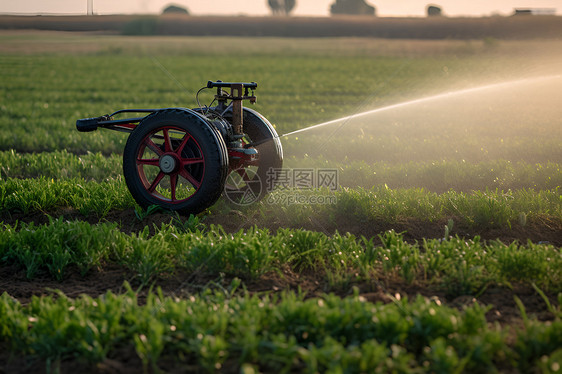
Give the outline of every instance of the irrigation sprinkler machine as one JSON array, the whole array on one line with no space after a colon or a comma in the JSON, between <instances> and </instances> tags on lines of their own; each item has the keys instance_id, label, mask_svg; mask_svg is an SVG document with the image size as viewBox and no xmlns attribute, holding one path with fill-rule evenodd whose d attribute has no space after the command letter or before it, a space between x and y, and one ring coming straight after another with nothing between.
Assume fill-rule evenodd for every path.
<instances>
[{"instance_id":1,"label":"irrigation sprinkler machine","mask_svg":"<svg viewBox=\"0 0 562 374\"><path fill-rule=\"evenodd\" d=\"M254 93L258 83L231 83L219 81L210 81L197 92L196 99L199 104L198 94L205 89L217 89L213 102L208 106L195 108L129 109L119 110L109 115L76 120L77 131L88 132L101 128L129 133L123 155L123 172L127 186L137 203L144 208L155 205L184 214L194 214L202 211L214 204L223 193L231 200L239 204L246 204L259 200L274 187L276 176L275 170L282 167L283 157L280 139L270 122L257 111L244 107L243 103L246 99L251 103L257 102ZM118 119L123 113L141 115L137 117Z\"/></svg>"}]
</instances>

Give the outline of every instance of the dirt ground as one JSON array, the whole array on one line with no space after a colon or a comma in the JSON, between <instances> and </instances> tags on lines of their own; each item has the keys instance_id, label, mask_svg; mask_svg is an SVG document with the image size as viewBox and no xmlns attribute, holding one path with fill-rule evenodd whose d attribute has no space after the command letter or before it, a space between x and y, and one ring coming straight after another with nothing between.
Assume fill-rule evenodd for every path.
<instances>
[{"instance_id":1,"label":"dirt ground","mask_svg":"<svg viewBox=\"0 0 562 374\"><path fill-rule=\"evenodd\" d=\"M377 278L346 285L338 289L330 287L322 274L297 274L287 267L280 273L269 273L256 280L244 280L247 291L253 294L273 293L301 288L310 298L328 291L344 296L352 293L355 286L367 301L388 303L398 294L412 298L419 294L428 297L439 298L443 304L458 308L475 302L492 306L487 316L490 322L498 322L502 324L521 324L520 311L514 301L514 296L518 296L523 302L529 315L534 315L541 320L547 320L553 317L547 310L544 301L529 285L493 286L488 288L476 299L470 296L463 296L451 299L444 290L437 285L430 285L417 281L407 285L403 280L383 275ZM28 280L22 270L8 266L0 266L0 290L5 291L25 304L35 295L51 294L53 289L59 289L70 298L85 294L95 297L109 290L119 293L124 291L123 284L125 280L134 280L134 274L130 274L126 268L113 264L105 264L102 269L93 269L83 278L76 269L70 269L67 278L61 283L46 276ZM529 240L536 242L547 242L562 247L562 223L545 218L529 222L524 228L518 225L508 229L482 229L458 227L453 230L452 235L471 237L479 234L483 240L500 240L506 243L514 241L525 243ZM443 236L445 222L423 222L410 219L395 224L385 223L364 224L351 221L338 223L337 229L341 233L349 232L357 236L375 237L380 233L392 229L398 232L404 232L404 238L409 242L421 241L425 238L439 238ZM153 229L171 221L174 217L167 214L153 214L140 221L132 210L112 212L102 219L81 216L77 211L65 210L56 213L69 220L80 219L91 223L104 222L117 222L125 233L137 232L148 226ZM162 287L164 294L183 297L196 293L212 284L228 287L232 279L214 279L196 274L177 272L171 276L156 281L154 285ZM257 217L247 217L238 211L232 211L228 214L206 216L203 221L207 225L220 223L228 233L255 226L261 227ZM48 217L43 213L35 215L0 217L5 223L14 224L17 220L39 224L48 222ZM336 228L322 222L311 221L309 225L303 228L332 234ZM291 227L290 223L279 222L265 226L273 232L280 228ZM555 295L548 295L552 302L556 299ZM141 296L148 291L140 290ZM139 287L132 282L133 287Z\"/></svg>"},{"instance_id":2,"label":"dirt ground","mask_svg":"<svg viewBox=\"0 0 562 374\"><path fill-rule=\"evenodd\" d=\"M405 240L411 243L425 239L442 238L444 234L444 228L451 218L455 223L450 235L469 238L479 235L482 240L499 240L505 243L510 243L514 241L525 243L529 240L534 243L546 243L562 248L562 220L546 216L529 219L524 227L514 222L510 228L471 227L462 223L462 218L450 216L435 222L424 221L408 217L400 219L396 222L379 221L363 222L349 216L345 221L334 222L311 216L305 225L297 225L293 222L280 219L270 221L264 224L258 213L254 215L247 215L237 210L232 210L227 213L213 214L200 218L201 222L208 226L213 225L220 225L229 233L253 227L266 228L273 233L282 228L302 229L322 232L330 236L337 231L341 234L350 233L358 237L364 236L370 238L390 230L402 233ZM165 213L152 214L139 221L133 209L112 211L102 218L91 216L84 216L74 209L62 209L52 212L40 212L33 214L0 214L0 221L13 226L17 222L44 224L49 222L50 217L62 217L67 220L77 220L86 221L92 224L107 222L117 223L122 231L128 234L142 231L147 225L153 232L155 226L159 227L163 224L169 224L176 216ZM182 223L186 220L183 216Z\"/></svg>"},{"instance_id":3,"label":"dirt ground","mask_svg":"<svg viewBox=\"0 0 562 374\"><path fill-rule=\"evenodd\" d=\"M451 298L441 286L424 284L423 280L407 284L404 280L384 275L372 279L354 282L338 288L330 287L322 274L312 273L298 274L286 267L281 273L267 273L257 279L243 281L247 292L258 295L277 293L289 290L297 292L300 288L309 297L318 297L328 291L344 297L352 294L354 287L358 289L360 295L370 302L391 303L394 297L414 299L418 295L440 300L442 304L459 309L477 302L484 306L492 306L487 316L489 322L498 322L503 325L522 325L520 310L514 300L514 295L521 299L528 315L533 316L540 320L551 320L554 316L547 310L545 302L530 285L512 284L512 288L505 286L489 286L477 298L467 295ZM135 283L133 274L125 268L115 265L107 264L101 269L94 269L82 277L76 269L70 269L65 281L59 282L47 276L39 277L29 280L25 277L25 272L9 266L0 266L0 289L25 304L31 300L32 296L53 295L55 289L63 292L66 296L74 298L84 294L96 297L110 290L115 293L125 293L124 280L130 281L133 288L138 290L139 300L142 302L150 287L141 288ZM227 289L233 279L229 277L216 278L185 272L177 272L173 275L154 281L154 286L160 286L165 295L184 298L197 293L206 288L222 286ZM551 302L555 305L556 295L547 294Z\"/></svg>"},{"instance_id":4,"label":"dirt ground","mask_svg":"<svg viewBox=\"0 0 562 374\"><path fill-rule=\"evenodd\" d=\"M529 317L544 321L554 320L554 316L549 312L543 299L530 285L511 283L511 287L495 285L487 288L476 297L468 295L450 298L442 286L429 284L416 280L409 285L402 279L385 274L372 279L349 283L338 288L330 287L323 274L309 272L300 274L293 271L287 266L279 272L266 273L258 279L244 280L245 292L257 295L303 290L309 298L319 296L328 291L344 297L353 293L356 288L362 298L370 302L392 303L395 298L415 298L418 294L438 301L444 305L461 310L474 303L489 307L486 317L490 324L498 323L504 327L524 328L521 312L515 301L516 296L521 300ZM69 268L65 281L59 282L45 275L31 280L26 279L24 271L13 266L0 266L0 289L25 304L34 296L53 295L55 289L72 298L85 294L96 297L110 290L116 293L125 292L124 281L130 281L133 289L138 289L139 302L143 303L149 287L141 288L135 283L133 274L125 268L115 264L105 264L99 269L93 269L82 277L77 269ZM41 358L13 356L0 346L0 373L40 373L60 369L61 373L88 373L121 374L137 373L143 370L143 366L133 346L125 346L109 354L107 359L96 365L89 365L79 360L69 358L51 364L49 368ZM501 240L505 242L548 241L557 246L562 246L562 222L556 222L545 218L528 223L524 228L519 226L501 230L481 230L460 226L451 234L470 237L480 235L483 240ZM424 238L440 238L443 234L443 228L446 222L430 223L408 219L395 224L384 223L364 224L357 222L340 222L337 226L338 231L371 237L390 229L403 233L408 242L420 241ZM178 272L155 281L153 285L160 287L165 295L183 298L195 294L208 287L228 287L233 279L228 277L213 278L195 273ZM128 233L141 231L145 226L158 227L173 220L169 214L153 214L140 221L132 210L112 212L102 219L81 216L77 211L65 210L50 215L64 217L69 220L80 219L91 223L104 222L117 222L122 230ZM204 219L205 224L220 224L230 233L259 224L258 217L247 217L240 212L234 211L228 214L209 216ZM159 369L165 372L182 372L199 369L179 365L174 357L164 355L159 361ZM0 217L6 223L14 224L17 220L39 224L48 222L48 217L42 213L37 215ZM311 220L305 228L332 234L336 228L329 225ZM224 363L221 372L239 372L238 364L234 361ZM267 226L273 233L280 228L292 226L285 221ZM551 303L556 307L556 294L546 293ZM508 334L515 334L513 329L508 328Z\"/></svg>"}]
</instances>

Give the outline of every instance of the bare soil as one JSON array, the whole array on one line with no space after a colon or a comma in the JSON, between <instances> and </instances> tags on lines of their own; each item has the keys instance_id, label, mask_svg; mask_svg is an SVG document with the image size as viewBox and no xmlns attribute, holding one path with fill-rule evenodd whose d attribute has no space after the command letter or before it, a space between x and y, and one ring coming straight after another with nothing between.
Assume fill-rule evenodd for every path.
<instances>
[{"instance_id":1,"label":"bare soil","mask_svg":"<svg viewBox=\"0 0 562 374\"><path fill-rule=\"evenodd\" d=\"M380 220L365 222L349 216L344 220L333 222L318 216L310 216L306 224L296 224L290 220L274 219L264 222L258 213L249 215L237 210L232 210L228 212L200 217L201 222L208 226L213 225L221 225L226 232L231 233L254 227L269 229L273 233L282 228L302 229L322 232L329 236L337 232L341 234L349 233L358 237L377 238L379 234L392 230L402 234L406 241L412 243L416 241L421 242L425 239L442 238L444 234L444 229L450 218L455 223L450 235L468 238L478 236L483 240L499 240L506 244L517 241L523 244L528 242L551 244L557 247L562 247L562 220L549 216L541 216L528 219L524 227L517 223L512 223L510 227L497 228L483 227L475 227L464 224L462 218L453 216L432 222L408 217L404 217L394 222ZM17 222L24 223L47 224L52 217L61 217L69 221L76 220L85 221L91 224L107 222L117 223L120 230L128 234L140 232L147 227L152 232L163 225L172 224L178 217L167 213L160 213L152 214L140 220L132 209L111 211L103 217L85 216L73 209L61 209L51 212L39 212L30 214L12 213L6 213L0 214L0 222L14 226ZM180 222L184 223L187 218L179 216Z\"/></svg>"},{"instance_id":2,"label":"bare soil","mask_svg":"<svg viewBox=\"0 0 562 374\"><path fill-rule=\"evenodd\" d=\"M413 299L418 295L439 300L443 304L460 310L474 303L492 307L487 314L488 321L508 325L522 325L521 315L518 307L514 300L515 295L521 299L528 315L543 321L551 320L555 317L547 310L545 302L531 286L524 284L512 284L511 287L495 285L487 288L476 298L470 295L452 296L441 286L418 280L408 284L402 279L388 275L380 275L375 278L354 282L340 286L329 286L323 274L311 272L296 273L287 267L278 272L267 273L257 279L243 280L247 293L259 295L273 294L285 291L304 291L308 297L318 297L328 292L343 297L351 295L355 289L369 302L391 303L394 298L405 298ZM29 280L25 276L25 272L10 266L0 266L0 289L25 304L29 303L33 296L56 295L56 289L72 299L86 294L95 298L110 290L117 294L125 293L124 281L129 281L142 304L150 287L141 287L135 280L134 274L125 268L112 264L105 264L99 269L94 269L83 276L75 269L70 269L64 281L59 282L46 275ZM178 271L172 275L156 280L151 286L161 287L164 295L185 298L198 293L207 288L222 287L227 290L233 277L224 277L214 278L203 275ZM552 304L556 306L556 294L546 294Z\"/></svg>"}]
</instances>

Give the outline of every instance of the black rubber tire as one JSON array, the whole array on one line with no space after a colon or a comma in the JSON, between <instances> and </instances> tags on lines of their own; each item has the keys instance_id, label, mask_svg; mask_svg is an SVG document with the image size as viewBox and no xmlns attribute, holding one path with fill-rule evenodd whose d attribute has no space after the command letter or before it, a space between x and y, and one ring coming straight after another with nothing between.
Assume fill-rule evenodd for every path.
<instances>
[{"instance_id":1,"label":"black rubber tire","mask_svg":"<svg viewBox=\"0 0 562 374\"><path fill-rule=\"evenodd\" d=\"M259 178L261 182L261 186L257 183L248 183L253 190L254 194L258 196L257 200L262 199L265 195L273 190L276 185L275 173L270 173L270 170L281 169L283 164L283 155L282 146L278 134L270 122L265 117L255 110L245 107L243 111L243 120L244 132L255 146L258 151L259 157L259 164L257 170L253 179ZM231 112L227 112L224 117L230 121L231 119Z\"/></svg>"},{"instance_id":2,"label":"black rubber tire","mask_svg":"<svg viewBox=\"0 0 562 374\"><path fill-rule=\"evenodd\" d=\"M129 136L123 153L123 170L126 183L130 192L137 203L145 209L152 205L157 205L167 210L177 211L182 214L197 214L214 204L221 195L228 172L228 157L225 143L215 127L208 122L205 118L189 109L175 108L157 111L146 117ZM186 159L193 157L203 158L203 166L196 169L195 165L183 166L197 180L199 185L191 196L184 200L168 201L149 191L146 186L146 177L140 175L145 173L138 170L143 167L137 163L137 157L141 151L141 147L147 147L146 138L165 128L172 128L182 131L191 136L197 146L185 146L181 152L177 148L177 139L171 140L172 149L176 149L179 154Z\"/></svg>"}]
</instances>

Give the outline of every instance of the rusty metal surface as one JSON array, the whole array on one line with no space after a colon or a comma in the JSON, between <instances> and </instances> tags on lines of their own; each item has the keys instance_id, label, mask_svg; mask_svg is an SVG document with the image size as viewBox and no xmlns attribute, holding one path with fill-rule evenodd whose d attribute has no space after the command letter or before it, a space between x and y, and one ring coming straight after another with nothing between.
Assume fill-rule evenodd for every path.
<instances>
[{"instance_id":1,"label":"rusty metal surface","mask_svg":"<svg viewBox=\"0 0 562 374\"><path fill-rule=\"evenodd\" d=\"M231 84L232 115L232 121L233 131L235 135L243 135L243 102L244 94L243 96L244 85L240 83Z\"/></svg>"}]
</instances>

